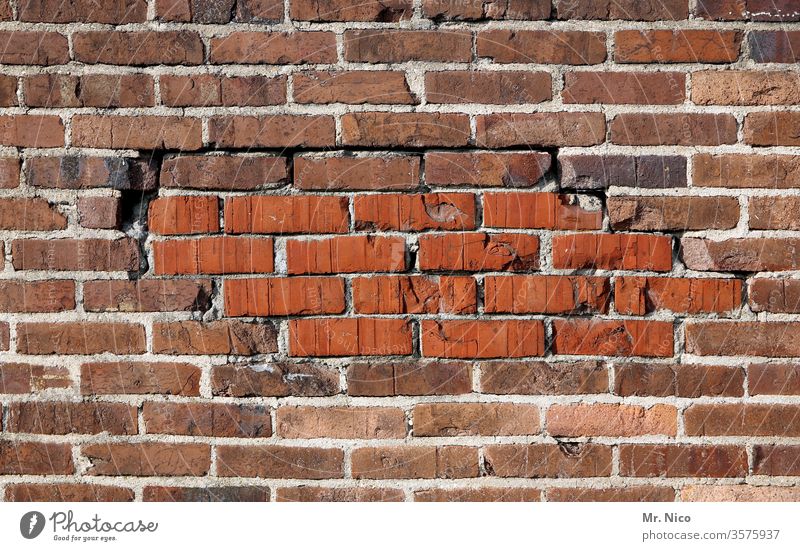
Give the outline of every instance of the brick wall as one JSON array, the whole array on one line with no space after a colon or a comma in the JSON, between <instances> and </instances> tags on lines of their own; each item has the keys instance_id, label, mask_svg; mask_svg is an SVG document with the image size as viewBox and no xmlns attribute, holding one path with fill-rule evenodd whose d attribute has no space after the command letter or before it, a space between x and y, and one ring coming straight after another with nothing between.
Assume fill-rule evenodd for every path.
<instances>
[{"instance_id":1,"label":"brick wall","mask_svg":"<svg viewBox=\"0 0 800 551\"><path fill-rule=\"evenodd\" d=\"M800 499L800 362L800 193L800 72L800 2L790 0L289 0L14 0L0 2L0 304L0 497L12 500L615 500Z\"/></svg>"}]
</instances>

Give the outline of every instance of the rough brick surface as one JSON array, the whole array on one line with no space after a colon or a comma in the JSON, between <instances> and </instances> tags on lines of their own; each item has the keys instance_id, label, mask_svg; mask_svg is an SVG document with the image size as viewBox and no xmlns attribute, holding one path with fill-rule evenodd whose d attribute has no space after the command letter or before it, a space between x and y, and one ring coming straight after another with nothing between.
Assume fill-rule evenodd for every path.
<instances>
[{"instance_id":1,"label":"rough brick surface","mask_svg":"<svg viewBox=\"0 0 800 551\"><path fill-rule=\"evenodd\" d=\"M800 144L800 6L787 0L17 0L0 3L0 392L0 501L609 501L798 500L800 417L800 163L796 149Z\"/></svg>"}]
</instances>

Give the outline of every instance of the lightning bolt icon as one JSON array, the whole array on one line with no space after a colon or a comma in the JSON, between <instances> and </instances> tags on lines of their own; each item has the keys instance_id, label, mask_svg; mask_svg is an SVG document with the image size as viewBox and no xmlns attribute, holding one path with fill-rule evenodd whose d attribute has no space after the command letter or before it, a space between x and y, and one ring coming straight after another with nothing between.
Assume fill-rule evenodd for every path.
<instances>
[{"instance_id":1,"label":"lightning bolt icon","mask_svg":"<svg viewBox=\"0 0 800 551\"><path fill-rule=\"evenodd\" d=\"M30 535L32 533L38 522L38 516L35 514L33 514L30 519L30 523L29 530L28 534Z\"/></svg>"}]
</instances>

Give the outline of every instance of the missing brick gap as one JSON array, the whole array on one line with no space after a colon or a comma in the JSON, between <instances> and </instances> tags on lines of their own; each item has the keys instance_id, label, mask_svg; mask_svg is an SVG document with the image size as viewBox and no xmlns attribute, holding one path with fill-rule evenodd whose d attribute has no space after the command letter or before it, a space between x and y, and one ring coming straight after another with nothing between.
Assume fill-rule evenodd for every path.
<instances>
[{"instance_id":1,"label":"missing brick gap","mask_svg":"<svg viewBox=\"0 0 800 551\"><path fill-rule=\"evenodd\" d=\"M148 224L148 209L151 201L158 196L160 170L163 158L163 152L141 152L140 158L148 160L148 164L155 174L155 185L141 186L127 186L120 190L121 231L128 237L136 240L140 254L140 265L138 271L129 273L129 277L133 280L139 280L149 269L148 258L145 246L149 233ZM136 174L131 178L136 180Z\"/></svg>"},{"instance_id":2,"label":"missing brick gap","mask_svg":"<svg viewBox=\"0 0 800 551\"><path fill-rule=\"evenodd\" d=\"M581 442L562 441L557 437L553 437L557 440L557 444L562 454L569 457L579 457L583 450L585 444Z\"/></svg>"}]
</instances>

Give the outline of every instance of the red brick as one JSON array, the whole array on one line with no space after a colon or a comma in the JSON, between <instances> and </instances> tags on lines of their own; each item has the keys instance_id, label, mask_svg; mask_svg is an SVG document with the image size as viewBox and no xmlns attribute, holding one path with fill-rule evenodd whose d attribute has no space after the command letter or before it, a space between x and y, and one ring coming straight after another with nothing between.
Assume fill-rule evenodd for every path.
<instances>
[{"instance_id":1,"label":"red brick","mask_svg":"<svg viewBox=\"0 0 800 551\"><path fill-rule=\"evenodd\" d=\"M430 185L447 186L498 187L530 187L536 184L551 168L551 156L544 152L504 152L500 151L454 152L426 152L425 157L425 182Z\"/></svg>"},{"instance_id":2,"label":"red brick","mask_svg":"<svg viewBox=\"0 0 800 551\"><path fill-rule=\"evenodd\" d=\"M116 322L76 322L55 323L49 322L26 322L17 324L17 352L24 354L46 355L51 354L80 354L89 355L107 352L115 354L138 354L146 352L145 331L141 324Z\"/></svg>"},{"instance_id":3,"label":"red brick","mask_svg":"<svg viewBox=\"0 0 800 551\"><path fill-rule=\"evenodd\" d=\"M27 483L6 485L5 500L13 502L133 502L136 495L132 489L118 486L106 486L91 484L52 483L35 484Z\"/></svg>"},{"instance_id":4,"label":"red brick","mask_svg":"<svg viewBox=\"0 0 800 551\"><path fill-rule=\"evenodd\" d=\"M253 76L231 77L209 74L197 74L195 75L163 75L159 77L162 102L165 105L180 107L187 106L263 106L284 104L286 100L286 77L275 77Z\"/></svg>"},{"instance_id":5,"label":"red brick","mask_svg":"<svg viewBox=\"0 0 800 551\"><path fill-rule=\"evenodd\" d=\"M122 208L120 198L116 197L79 197L77 203L77 207L80 225L85 228L96 229L119 229L122 222Z\"/></svg>"},{"instance_id":6,"label":"red brick","mask_svg":"<svg viewBox=\"0 0 800 551\"><path fill-rule=\"evenodd\" d=\"M59 402L24 402L9 404L6 430L13 433L30 433L54 435L107 433L113 435L129 435L138 433L137 408L121 403L85 402L81 403Z\"/></svg>"},{"instance_id":7,"label":"red brick","mask_svg":"<svg viewBox=\"0 0 800 551\"><path fill-rule=\"evenodd\" d=\"M673 21L684 20L688 18L688 0L586 0L579 2L567 0L558 0L556 4L558 19L569 20L582 19L612 20Z\"/></svg>"},{"instance_id":8,"label":"red brick","mask_svg":"<svg viewBox=\"0 0 800 551\"><path fill-rule=\"evenodd\" d=\"M0 189L7 189L19 187L20 171L20 160L16 158L0 157Z\"/></svg>"},{"instance_id":9,"label":"red brick","mask_svg":"<svg viewBox=\"0 0 800 551\"><path fill-rule=\"evenodd\" d=\"M28 281L0 280L0 312L31 313L68 311L75 309L75 285L73 281L63 280Z\"/></svg>"},{"instance_id":10,"label":"red brick","mask_svg":"<svg viewBox=\"0 0 800 551\"><path fill-rule=\"evenodd\" d=\"M412 339L410 322L399 319L369 318L351 318L296 319L289 322L289 347L291 356L311 356L408 355L412 353Z\"/></svg>"},{"instance_id":11,"label":"red brick","mask_svg":"<svg viewBox=\"0 0 800 551\"><path fill-rule=\"evenodd\" d=\"M219 231L219 202L216 196L170 196L168 197L160 197L151 202L148 208L148 227L153 233L165 235L196 234L201 233L215 233Z\"/></svg>"},{"instance_id":12,"label":"red brick","mask_svg":"<svg viewBox=\"0 0 800 551\"><path fill-rule=\"evenodd\" d=\"M265 406L257 405L147 402L143 406L143 420L148 434L168 434L207 437L229 437L250 438L269 437L272 433L271 420L269 410Z\"/></svg>"},{"instance_id":13,"label":"red brick","mask_svg":"<svg viewBox=\"0 0 800 551\"><path fill-rule=\"evenodd\" d=\"M209 59L211 63L224 64L228 63L265 64L274 64L278 65L310 63L336 63L336 42L334 33L317 31L309 32L252 32L242 31L211 39Z\"/></svg>"},{"instance_id":14,"label":"red brick","mask_svg":"<svg viewBox=\"0 0 800 551\"><path fill-rule=\"evenodd\" d=\"M248 446L218 445L217 450L217 467L218 477L232 477L285 478L315 480L344 478L343 453L342 449L280 446L271 445L265 446Z\"/></svg>"},{"instance_id":15,"label":"red brick","mask_svg":"<svg viewBox=\"0 0 800 551\"><path fill-rule=\"evenodd\" d=\"M794 437L800 435L800 409L797 405L781 404L694 404L683 411L685 431L688 436L771 436Z\"/></svg>"},{"instance_id":16,"label":"red brick","mask_svg":"<svg viewBox=\"0 0 800 551\"><path fill-rule=\"evenodd\" d=\"M226 316L277 316L300 315L339 314L345 311L344 281L339 278L296 277L296 278L240 279L227 280L224 284L225 310Z\"/></svg>"},{"instance_id":17,"label":"red brick","mask_svg":"<svg viewBox=\"0 0 800 551\"><path fill-rule=\"evenodd\" d=\"M26 105L33 107L97 107L101 108L122 107L144 107L155 106L153 78L149 75L137 74L114 75L106 74L84 75L40 74L23 77L23 88Z\"/></svg>"},{"instance_id":18,"label":"red brick","mask_svg":"<svg viewBox=\"0 0 800 551\"><path fill-rule=\"evenodd\" d=\"M270 491L268 487L245 486L217 486L195 487L178 487L146 486L143 491L143 501L149 502L270 502Z\"/></svg>"},{"instance_id":19,"label":"red brick","mask_svg":"<svg viewBox=\"0 0 800 551\"><path fill-rule=\"evenodd\" d=\"M651 113L647 114L625 113L616 116L609 125L612 143L622 145L684 145L688 146L733 144L737 142L737 122L731 114L667 113Z\"/></svg>"},{"instance_id":20,"label":"red brick","mask_svg":"<svg viewBox=\"0 0 800 551\"><path fill-rule=\"evenodd\" d=\"M277 351L277 331L271 323L245 322L234 320L209 321L211 322L189 321L157 322L153 324L153 352L159 354L210 355L216 354L239 355L270 354Z\"/></svg>"},{"instance_id":21,"label":"red brick","mask_svg":"<svg viewBox=\"0 0 800 551\"><path fill-rule=\"evenodd\" d=\"M350 487L346 488L330 487L295 486L277 489L277 501L282 502L397 502L405 500L405 494L402 489L392 488Z\"/></svg>"},{"instance_id":22,"label":"red brick","mask_svg":"<svg viewBox=\"0 0 800 551\"><path fill-rule=\"evenodd\" d=\"M4 75L0 75L0 106L7 107L15 106L18 104L17 95L17 78L12 76Z\"/></svg>"},{"instance_id":23,"label":"red brick","mask_svg":"<svg viewBox=\"0 0 800 551\"><path fill-rule=\"evenodd\" d=\"M536 63L578 65L589 65L601 63L606 60L606 33L596 32L541 30L526 30L495 29L480 31L477 36L477 57L489 58L496 63Z\"/></svg>"},{"instance_id":24,"label":"red brick","mask_svg":"<svg viewBox=\"0 0 800 551\"><path fill-rule=\"evenodd\" d=\"M208 474L210 467L210 446L206 444L188 444L148 442L127 443L126 442L82 445L81 453L91 464L86 472L89 475L112 476L202 476Z\"/></svg>"},{"instance_id":25,"label":"red brick","mask_svg":"<svg viewBox=\"0 0 800 551\"><path fill-rule=\"evenodd\" d=\"M352 451L352 467L353 477L357 479L430 479L441 478L445 479L472 478L478 476L478 450L472 447L460 446L409 446L403 447L360 448Z\"/></svg>"},{"instance_id":26,"label":"red brick","mask_svg":"<svg viewBox=\"0 0 800 551\"><path fill-rule=\"evenodd\" d=\"M477 283L472 277L440 277L436 279L424 276L374 276L356 278L352 280L353 307L357 313L369 314L451 313L456 314L475 313L477 309Z\"/></svg>"},{"instance_id":27,"label":"red brick","mask_svg":"<svg viewBox=\"0 0 800 551\"><path fill-rule=\"evenodd\" d=\"M299 103L315 103L324 104L335 103L358 104L414 104L417 100L412 94L407 83L405 73L397 71L309 71L295 74L293 78L293 90L294 100Z\"/></svg>"},{"instance_id":28,"label":"red brick","mask_svg":"<svg viewBox=\"0 0 800 551\"><path fill-rule=\"evenodd\" d=\"M155 262L155 273L159 275L192 274L269 273L273 271L273 240L269 238L225 237L158 241L153 243Z\"/></svg>"},{"instance_id":29,"label":"red brick","mask_svg":"<svg viewBox=\"0 0 800 551\"><path fill-rule=\"evenodd\" d=\"M800 206L800 200L796 197L779 197L771 196L769 197L751 197L749 200L749 225L750 229L775 230L796 230L800 229L800 225L796 220L794 214Z\"/></svg>"},{"instance_id":30,"label":"red brick","mask_svg":"<svg viewBox=\"0 0 800 551\"><path fill-rule=\"evenodd\" d=\"M614 367L614 393L623 396L673 396L693 398L704 396L743 396L744 370L738 367L709 365L617 363Z\"/></svg>"},{"instance_id":31,"label":"red brick","mask_svg":"<svg viewBox=\"0 0 800 551\"><path fill-rule=\"evenodd\" d=\"M251 155L227 155L225 156L185 156L165 158L163 162L160 177L160 185L167 188L181 188L205 190L238 191L249 191L280 186L287 177L287 160L283 157L270 157Z\"/></svg>"},{"instance_id":32,"label":"red brick","mask_svg":"<svg viewBox=\"0 0 800 551\"><path fill-rule=\"evenodd\" d=\"M203 61L203 44L199 34L191 31L136 31L132 32L103 30L79 32L73 33L73 45L74 59L84 63L95 64L99 63L117 65L200 65Z\"/></svg>"},{"instance_id":33,"label":"red brick","mask_svg":"<svg viewBox=\"0 0 800 551\"><path fill-rule=\"evenodd\" d=\"M52 204L46 200L39 198L0 198L0 230L45 231L61 230L67 228L67 218Z\"/></svg>"},{"instance_id":34,"label":"red brick","mask_svg":"<svg viewBox=\"0 0 800 551\"><path fill-rule=\"evenodd\" d=\"M751 309L755 312L796 313L800 312L800 281L795 280L771 279L750 279L748 290L748 301Z\"/></svg>"},{"instance_id":35,"label":"red brick","mask_svg":"<svg viewBox=\"0 0 800 551\"><path fill-rule=\"evenodd\" d=\"M156 116L74 115L72 122L72 144L81 147L121 149L166 149L197 150L203 145L201 119L173 116L160 117Z\"/></svg>"},{"instance_id":36,"label":"red brick","mask_svg":"<svg viewBox=\"0 0 800 551\"><path fill-rule=\"evenodd\" d=\"M19 3L17 20L36 23L69 23L73 22L84 23L92 22L110 24L144 23L147 19L147 0L115 0L98 3L93 0L73 0L69 2L64 2L60 0L25 0Z\"/></svg>"},{"instance_id":37,"label":"red brick","mask_svg":"<svg viewBox=\"0 0 800 551\"><path fill-rule=\"evenodd\" d=\"M641 315L660 310L667 310L678 313L696 314L701 313L729 313L739 308L742 302L742 282L737 279L674 278L639 277L620 277L615 280L615 308L620 314Z\"/></svg>"},{"instance_id":38,"label":"red brick","mask_svg":"<svg viewBox=\"0 0 800 551\"><path fill-rule=\"evenodd\" d=\"M426 403L416 405L413 410L414 436L421 437L430 436L434 437L473 436L507 436L534 435L540 432L539 408L535 405L502 403L498 404L480 403Z\"/></svg>"},{"instance_id":39,"label":"red brick","mask_svg":"<svg viewBox=\"0 0 800 551\"><path fill-rule=\"evenodd\" d=\"M784 363L761 363L748 365L748 385L750 395L800 395L800 364Z\"/></svg>"},{"instance_id":40,"label":"red brick","mask_svg":"<svg viewBox=\"0 0 800 551\"><path fill-rule=\"evenodd\" d=\"M476 207L474 194L443 193L421 195L395 194L358 195L354 199L355 226L357 230L366 231L420 231L432 229L437 230L470 230L475 228Z\"/></svg>"},{"instance_id":41,"label":"red brick","mask_svg":"<svg viewBox=\"0 0 800 551\"><path fill-rule=\"evenodd\" d=\"M602 225L603 214L599 204L594 209L585 207L580 204L577 196L561 195L549 193L487 193L483 194L484 214L484 225L489 227L506 228L556 229L567 230L600 229Z\"/></svg>"},{"instance_id":42,"label":"red brick","mask_svg":"<svg viewBox=\"0 0 800 551\"><path fill-rule=\"evenodd\" d=\"M766 444L753 446L753 474L758 475L781 476L800 476L797 459L800 448L798 446L774 444Z\"/></svg>"},{"instance_id":43,"label":"red brick","mask_svg":"<svg viewBox=\"0 0 800 551\"><path fill-rule=\"evenodd\" d=\"M484 453L485 468L489 474L503 478L511 477L538 478L577 478L606 477L611 474L612 458L611 447L592 443L568 443L564 444L517 444L491 445L486 447Z\"/></svg>"},{"instance_id":44,"label":"red brick","mask_svg":"<svg viewBox=\"0 0 800 551\"><path fill-rule=\"evenodd\" d=\"M67 388L71 386L72 381L67 367L24 364L20 363L0 363L0 391L4 394L20 394L37 393L46 389Z\"/></svg>"},{"instance_id":45,"label":"red brick","mask_svg":"<svg viewBox=\"0 0 800 551\"><path fill-rule=\"evenodd\" d=\"M571 313L607 313L610 297L610 287L608 279L578 276L541 275L512 275L510 276L485 276L484 281L484 308L487 313L511 313L515 314L534 313L548 313L552 314Z\"/></svg>"},{"instance_id":46,"label":"red brick","mask_svg":"<svg viewBox=\"0 0 800 551\"><path fill-rule=\"evenodd\" d=\"M10 343L10 331L8 323L2 322L0 325L0 350L8 350Z\"/></svg>"},{"instance_id":47,"label":"red brick","mask_svg":"<svg viewBox=\"0 0 800 551\"><path fill-rule=\"evenodd\" d=\"M292 20L309 21L342 21L347 22L356 21L395 22L409 19L412 14L412 2L408 0L297 0L290 5L290 16Z\"/></svg>"},{"instance_id":48,"label":"red brick","mask_svg":"<svg viewBox=\"0 0 800 551\"><path fill-rule=\"evenodd\" d=\"M427 102L435 104L462 103L497 104L533 104L547 101L552 98L552 84L550 74L542 72L533 72L511 71L507 72L493 71L489 72L469 71L442 71L438 72L427 72L424 77Z\"/></svg>"},{"instance_id":49,"label":"red brick","mask_svg":"<svg viewBox=\"0 0 800 551\"><path fill-rule=\"evenodd\" d=\"M422 343L423 355L427 357L456 358L509 358L533 356L540 356L544 354L544 327L541 320L422 320Z\"/></svg>"},{"instance_id":50,"label":"red brick","mask_svg":"<svg viewBox=\"0 0 800 551\"><path fill-rule=\"evenodd\" d=\"M182 363L117 361L119 362L107 362L85 363L81 365L81 393L85 395L132 394L153 394L199 396L200 368L190 364Z\"/></svg>"},{"instance_id":51,"label":"red brick","mask_svg":"<svg viewBox=\"0 0 800 551\"><path fill-rule=\"evenodd\" d=\"M677 410L673 405L659 404L648 407L634 405L594 403L596 404L554 404L547 409L547 432L554 437L569 437L598 436L625 437L651 435L675 436L677 431Z\"/></svg>"},{"instance_id":52,"label":"red brick","mask_svg":"<svg viewBox=\"0 0 800 551\"><path fill-rule=\"evenodd\" d=\"M20 147L30 147L41 148L60 147L64 145L64 126L61 119L57 116L51 115L39 115L18 114L0 116L0 145Z\"/></svg>"},{"instance_id":53,"label":"red brick","mask_svg":"<svg viewBox=\"0 0 800 551\"><path fill-rule=\"evenodd\" d=\"M284 9L282 0L156 0L156 17L162 21L190 22L210 24L224 24L232 21L239 22L271 22L282 21L284 14ZM204 499L200 501L208 501Z\"/></svg>"},{"instance_id":54,"label":"red brick","mask_svg":"<svg viewBox=\"0 0 800 551\"><path fill-rule=\"evenodd\" d=\"M756 146L795 146L800 145L800 138L797 133L800 126L800 114L793 112L760 112L746 114L744 125L744 142Z\"/></svg>"},{"instance_id":55,"label":"red brick","mask_svg":"<svg viewBox=\"0 0 800 551\"><path fill-rule=\"evenodd\" d=\"M483 393L505 395L510 394L541 395L598 394L608 392L608 374L602 363L593 361L548 363L543 361L495 361L480 363L481 379L480 385Z\"/></svg>"},{"instance_id":56,"label":"red brick","mask_svg":"<svg viewBox=\"0 0 800 551\"><path fill-rule=\"evenodd\" d=\"M685 97L685 74L673 72L585 72L566 73L562 98L565 103L663 105L683 104Z\"/></svg>"},{"instance_id":57,"label":"red brick","mask_svg":"<svg viewBox=\"0 0 800 551\"><path fill-rule=\"evenodd\" d=\"M554 339L553 350L555 354L626 356L673 357L673 322L642 320L617 320L577 319L571 320L554 320L553 325Z\"/></svg>"},{"instance_id":58,"label":"red brick","mask_svg":"<svg viewBox=\"0 0 800 551\"><path fill-rule=\"evenodd\" d=\"M405 252L405 240L399 237L379 236L348 236L311 240L290 239L286 243L288 274L331 274L365 272L393 272L405 270L406 265Z\"/></svg>"},{"instance_id":59,"label":"red brick","mask_svg":"<svg viewBox=\"0 0 800 551\"><path fill-rule=\"evenodd\" d=\"M339 372L322 364L302 363L255 362L250 364L246 363L230 364L213 367L211 374L211 388L215 396L249 397L256 396L329 396L339 393Z\"/></svg>"},{"instance_id":60,"label":"red brick","mask_svg":"<svg viewBox=\"0 0 800 551\"><path fill-rule=\"evenodd\" d=\"M604 116L597 112L551 112L549 113L504 113L477 116L477 132L476 143L482 147L498 148L516 146L543 146L547 147L586 146L601 144L606 140L606 125Z\"/></svg>"},{"instance_id":61,"label":"red brick","mask_svg":"<svg viewBox=\"0 0 800 551\"><path fill-rule=\"evenodd\" d=\"M322 147L333 146L335 142L335 127L333 117L325 115L313 116L289 115L272 115L261 117L236 115L211 118L209 122L209 141L218 147L229 148L274 147L280 148L293 147Z\"/></svg>"},{"instance_id":62,"label":"red brick","mask_svg":"<svg viewBox=\"0 0 800 551\"><path fill-rule=\"evenodd\" d=\"M538 237L525 234L501 233L497 234L475 233L460 233L456 234L426 234L419 238L419 265L421 270L430 271L524 271L539 268L539 244Z\"/></svg>"},{"instance_id":63,"label":"red brick","mask_svg":"<svg viewBox=\"0 0 800 551\"><path fill-rule=\"evenodd\" d=\"M736 197L647 197L625 196L625 197L608 197L607 204L611 228L615 230L654 231L678 231L712 229L731 229L737 226L739 219L739 203Z\"/></svg>"},{"instance_id":64,"label":"red brick","mask_svg":"<svg viewBox=\"0 0 800 551\"><path fill-rule=\"evenodd\" d=\"M273 234L292 233L346 233L349 228L348 198L342 197L305 196L287 196L232 197L225 200L225 231L230 234L243 233L269 233Z\"/></svg>"},{"instance_id":65,"label":"red brick","mask_svg":"<svg viewBox=\"0 0 800 551\"><path fill-rule=\"evenodd\" d=\"M0 442L0 474L7 475L72 475L75 470L72 458L72 449L70 444L26 441L13 441L5 440Z\"/></svg>"},{"instance_id":66,"label":"red brick","mask_svg":"<svg viewBox=\"0 0 800 551\"><path fill-rule=\"evenodd\" d=\"M439 488L418 490L414 490L414 502L537 502L541 500L541 491L533 488L485 487L477 487L475 488Z\"/></svg>"},{"instance_id":67,"label":"red brick","mask_svg":"<svg viewBox=\"0 0 800 551\"><path fill-rule=\"evenodd\" d=\"M719 241L697 238L681 238L681 254L684 264L692 270L709 271L771 271L796 270L800 265L800 240L793 238L736 238Z\"/></svg>"},{"instance_id":68,"label":"red brick","mask_svg":"<svg viewBox=\"0 0 800 551\"><path fill-rule=\"evenodd\" d=\"M325 157L306 155L296 156L294 164L294 187L305 190L333 191L344 190L367 190L382 191L411 190L419 187L420 161L418 157L389 154L382 154L378 156L343 156Z\"/></svg>"},{"instance_id":69,"label":"red brick","mask_svg":"<svg viewBox=\"0 0 800 551\"><path fill-rule=\"evenodd\" d=\"M344 57L345 61L376 63L395 63L411 61L469 62L472 57L472 32L457 30L404 30L360 29L344 31Z\"/></svg>"},{"instance_id":70,"label":"red brick","mask_svg":"<svg viewBox=\"0 0 800 551\"><path fill-rule=\"evenodd\" d=\"M748 462L745 448L737 446L636 444L620 446L620 475L625 476L648 477L699 477L714 478L745 477L748 471Z\"/></svg>"},{"instance_id":71,"label":"red brick","mask_svg":"<svg viewBox=\"0 0 800 551\"><path fill-rule=\"evenodd\" d=\"M0 63L12 65L58 65L67 63L69 59L69 52L67 38L58 32L10 30L8 31L0 31Z\"/></svg>"},{"instance_id":72,"label":"red brick","mask_svg":"<svg viewBox=\"0 0 800 551\"><path fill-rule=\"evenodd\" d=\"M793 0L699 0L695 9L695 14L699 17L722 21L750 20L755 21L797 21L800 16L797 12Z\"/></svg>"},{"instance_id":73,"label":"red brick","mask_svg":"<svg viewBox=\"0 0 800 551\"><path fill-rule=\"evenodd\" d=\"M212 288L210 280L149 280L141 279L135 281L111 280L86 281L83 286L83 299L84 307L87 311L122 312L162 312L185 311L203 311L209 309L212 292Z\"/></svg>"},{"instance_id":74,"label":"red brick","mask_svg":"<svg viewBox=\"0 0 800 551\"><path fill-rule=\"evenodd\" d=\"M399 362L354 362L349 364L347 370L347 393L352 396L397 396L408 395L415 396L468 394L472 389L471 364L464 362L445 362L416 360Z\"/></svg>"},{"instance_id":75,"label":"red brick","mask_svg":"<svg viewBox=\"0 0 800 551\"><path fill-rule=\"evenodd\" d=\"M672 487L654 486L629 486L625 487L597 488L549 488L546 495L548 502L671 502L675 500L675 491Z\"/></svg>"},{"instance_id":76,"label":"red brick","mask_svg":"<svg viewBox=\"0 0 800 551\"><path fill-rule=\"evenodd\" d=\"M467 146L471 135L468 115L455 113L404 113L382 112L359 112L346 114L341 117L342 131L341 141L345 145L357 146L408 147L456 147Z\"/></svg>"},{"instance_id":77,"label":"red brick","mask_svg":"<svg viewBox=\"0 0 800 551\"><path fill-rule=\"evenodd\" d=\"M777 357L791 357L800 356L800 343L795 336L800 334L800 322L733 322L711 321L692 321L685 324L686 342L686 351L691 354L702 355L731 356L743 355Z\"/></svg>"},{"instance_id":78,"label":"red brick","mask_svg":"<svg viewBox=\"0 0 800 551\"><path fill-rule=\"evenodd\" d=\"M736 61L739 57L742 38L742 33L738 31L710 30L622 30L615 33L614 39L616 48L614 58L618 63L730 63Z\"/></svg>"},{"instance_id":79,"label":"red brick","mask_svg":"<svg viewBox=\"0 0 800 551\"><path fill-rule=\"evenodd\" d=\"M461 0L423 0L422 5L423 14L430 19L455 20L482 20L486 19L509 20L535 20L548 19L551 12L550 0L489 0L485 2L465 2Z\"/></svg>"},{"instance_id":80,"label":"red brick","mask_svg":"<svg viewBox=\"0 0 800 551\"><path fill-rule=\"evenodd\" d=\"M404 438L407 434L405 413L401 408L389 407L355 407L351 406L337 407L283 406L278 408L276 428L278 435L283 438L307 439L322 438L345 439L389 439Z\"/></svg>"},{"instance_id":81,"label":"red brick","mask_svg":"<svg viewBox=\"0 0 800 551\"><path fill-rule=\"evenodd\" d=\"M577 234L554 236L552 244L554 267L566 269L610 269L668 271L672 268L671 238L664 236L625 234Z\"/></svg>"}]
</instances>

